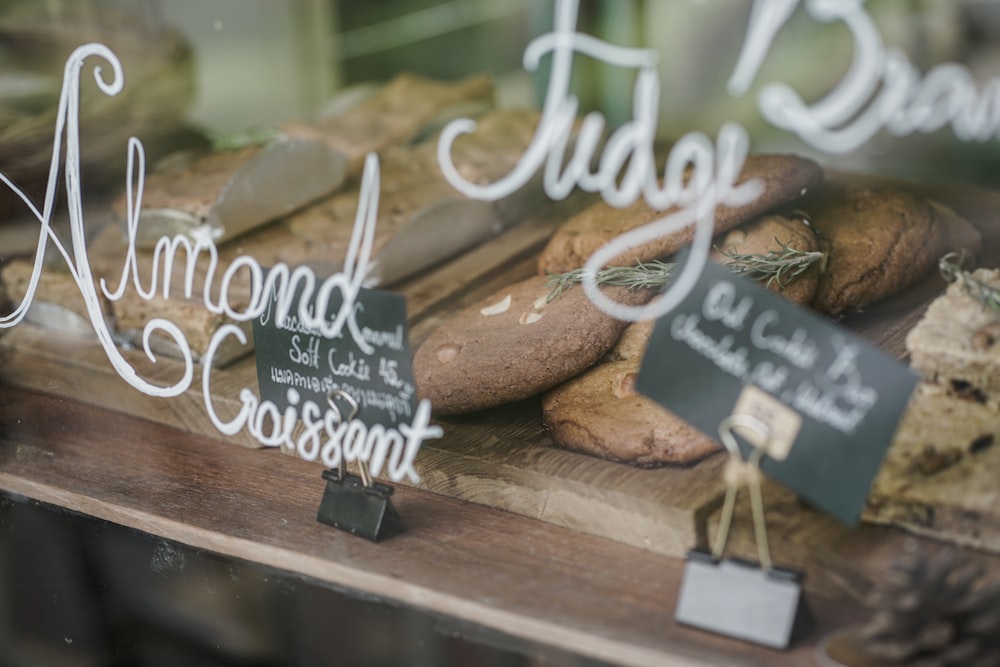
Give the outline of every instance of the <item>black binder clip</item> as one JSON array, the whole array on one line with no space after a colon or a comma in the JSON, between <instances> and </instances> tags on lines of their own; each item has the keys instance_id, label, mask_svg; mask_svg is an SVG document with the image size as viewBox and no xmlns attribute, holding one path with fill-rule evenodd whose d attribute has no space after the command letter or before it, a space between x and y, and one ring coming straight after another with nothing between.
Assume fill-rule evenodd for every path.
<instances>
[{"instance_id":1,"label":"black binder clip","mask_svg":"<svg viewBox=\"0 0 1000 667\"><path fill-rule=\"evenodd\" d=\"M342 468L323 471L323 476L327 483L317 517L318 521L376 542L386 539L404 532L405 526L400 516L392 504L390 498L394 490L392 486L376 482L365 483L365 477L348 473L344 474Z\"/></svg>"},{"instance_id":2,"label":"black binder clip","mask_svg":"<svg viewBox=\"0 0 1000 667\"><path fill-rule=\"evenodd\" d=\"M395 536L405 531L405 525L391 502L394 486L373 481L364 462L358 461L359 475L345 473L345 463L339 468L323 471L322 476L327 482L317 517L318 521L376 542ZM339 389L327 396L328 402L340 417L340 411L334 399L336 394L351 405L350 420L358 413L358 403L348 394Z\"/></svg>"},{"instance_id":3,"label":"black binder clip","mask_svg":"<svg viewBox=\"0 0 1000 667\"><path fill-rule=\"evenodd\" d=\"M675 620L679 623L774 648L785 649L808 628L809 616L802 593L800 572L772 567L765 526L759 463L766 448L756 447L745 462L732 432L734 427L752 429L767 439L769 429L763 422L751 416L737 414L726 418L720 425L720 437L729 452L729 461L724 473L726 491L719 528L711 552L695 548L689 552L675 610ZM721 559L729 533L738 489L744 483L748 488L760 561L758 565L735 559Z\"/></svg>"}]
</instances>

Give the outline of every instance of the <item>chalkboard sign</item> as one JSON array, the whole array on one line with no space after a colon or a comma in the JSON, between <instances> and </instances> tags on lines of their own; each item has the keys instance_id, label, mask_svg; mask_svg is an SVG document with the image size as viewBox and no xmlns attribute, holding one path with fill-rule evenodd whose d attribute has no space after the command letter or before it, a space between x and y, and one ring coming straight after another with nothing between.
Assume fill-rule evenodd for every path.
<instances>
[{"instance_id":1,"label":"chalkboard sign","mask_svg":"<svg viewBox=\"0 0 1000 667\"><path fill-rule=\"evenodd\" d=\"M404 296L392 292L362 288L355 303L354 326L346 326L336 337L326 338L320 331L302 326L294 311L281 324L275 321L273 305L253 322L258 379L261 399L272 401L281 411L288 405L288 389L296 389L303 405L310 400L325 410L329 404L329 398L340 392L346 393L357 403L358 411L354 418L370 426L378 424L392 429L414 419L416 400ZM333 294L328 305L331 320L342 305L340 294ZM357 335L373 350L367 354L356 342ZM291 303L299 303L298 294Z\"/></svg>"},{"instance_id":2,"label":"chalkboard sign","mask_svg":"<svg viewBox=\"0 0 1000 667\"><path fill-rule=\"evenodd\" d=\"M716 436L721 420L734 413L753 415L769 426L766 444L749 432L736 432L746 453L751 446L767 446L761 469L829 513L849 524L856 522L917 379L911 371L860 338L719 265L709 262L695 287L678 307L657 321L638 376L637 389L709 435Z\"/></svg>"}]
</instances>

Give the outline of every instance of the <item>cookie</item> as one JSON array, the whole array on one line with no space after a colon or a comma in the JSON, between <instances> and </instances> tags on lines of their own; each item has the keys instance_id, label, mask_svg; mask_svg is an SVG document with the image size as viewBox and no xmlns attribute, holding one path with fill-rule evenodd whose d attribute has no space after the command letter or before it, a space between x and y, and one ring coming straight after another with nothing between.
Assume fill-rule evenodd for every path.
<instances>
[{"instance_id":1,"label":"cookie","mask_svg":"<svg viewBox=\"0 0 1000 667\"><path fill-rule=\"evenodd\" d=\"M911 367L926 380L943 385L960 397L979 402L986 401L991 395L1000 398L1000 315L970 295L962 284L955 282L929 306L921 320L906 336L906 346L911 358ZM980 269L972 273L973 279L1000 290L1000 270Z\"/></svg>"},{"instance_id":2,"label":"cookie","mask_svg":"<svg viewBox=\"0 0 1000 667\"><path fill-rule=\"evenodd\" d=\"M614 345L626 323L614 319L597 309L579 286L564 291L560 297L545 303L550 290L545 276L535 276L508 287L457 313L435 330L417 350L413 362L416 385L421 396L431 400L434 411L441 414L467 413L523 399L537 394L578 374L595 363ZM612 299L631 305L639 305L654 296L651 291L614 288L605 291Z\"/></svg>"},{"instance_id":3,"label":"cookie","mask_svg":"<svg viewBox=\"0 0 1000 667\"><path fill-rule=\"evenodd\" d=\"M817 252L819 248L817 238L803 216L788 214L768 214L730 231L717 241L712 256L713 260L723 264L731 263L733 254L766 256L770 253L778 254L790 248L805 253ZM806 305L810 304L816 292L823 261L813 262L805 271L795 277L763 278L765 286L797 304Z\"/></svg>"},{"instance_id":4,"label":"cookie","mask_svg":"<svg viewBox=\"0 0 1000 667\"><path fill-rule=\"evenodd\" d=\"M540 273L561 273L582 267L593 253L612 239L626 232L676 212L677 207L658 212L641 200L629 207L619 209L602 202L588 208L562 225L552 237L540 256L538 266ZM743 206L732 208L720 205L715 212L715 232L721 233L799 197L821 180L823 171L814 161L790 155L754 155L747 159L738 182L759 178L763 185L763 192L757 199ZM674 233L654 240L614 259L609 265L630 265L670 255L691 242L695 229L689 226Z\"/></svg>"},{"instance_id":5,"label":"cookie","mask_svg":"<svg viewBox=\"0 0 1000 667\"><path fill-rule=\"evenodd\" d=\"M834 317L841 317L853 310L858 310L915 284L935 266L938 259L947 249L948 231L927 200L894 188L836 184L826 184L802 205L828 253L826 270L822 273L812 305L818 310Z\"/></svg>"},{"instance_id":6,"label":"cookie","mask_svg":"<svg viewBox=\"0 0 1000 667\"><path fill-rule=\"evenodd\" d=\"M635 383L640 363L639 357L601 364L545 393L542 400L544 423L555 443L562 447L613 461L648 467L666 464L691 464L719 450L717 443L664 408L635 391Z\"/></svg>"},{"instance_id":7,"label":"cookie","mask_svg":"<svg viewBox=\"0 0 1000 667\"><path fill-rule=\"evenodd\" d=\"M605 361L641 360L644 355L657 320L648 320L629 324L623 331L616 344L605 357Z\"/></svg>"},{"instance_id":8,"label":"cookie","mask_svg":"<svg viewBox=\"0 0 1000 667\"><path fill-rule=\"evenodd\" d=\"M981 245L983 249L1000 247L1000 192L991 189L950 184L933 184L922 182L918 184L910 184L911 188L922 196L926 196L950 209L973 225L981 235Z\"/></svg>"}]
</instances>

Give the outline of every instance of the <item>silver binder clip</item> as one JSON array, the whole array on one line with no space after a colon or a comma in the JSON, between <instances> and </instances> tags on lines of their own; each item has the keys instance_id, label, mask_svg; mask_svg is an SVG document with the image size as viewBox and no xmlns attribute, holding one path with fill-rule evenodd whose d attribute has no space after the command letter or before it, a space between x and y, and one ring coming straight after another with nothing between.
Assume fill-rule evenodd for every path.
<instances>
[{"instance_id":1,"label":"silver binder clip","mask_svg":"<svg viewBox=\"0 0 1000 667\"><path fill-rule=\"evenodd\" d=\"M795 636L806 629L808 614L802 595L801 573L773 567L767 539L759 463L766 450L769 429L762 421L748 415L734 414L723 420L719 427L720 438L730 456L723 474L726 490L720 522L711 552L694 548L689 552L675 610L675 620L682 624L775 648L787 648ZM749 492L759 559L759 564L733 559L722 559L732 522L737 492L745 484ZM766 442L763 446L754 448L745 461L733 431L737 429L750 429Z\"/></svg>"}]
</instances>

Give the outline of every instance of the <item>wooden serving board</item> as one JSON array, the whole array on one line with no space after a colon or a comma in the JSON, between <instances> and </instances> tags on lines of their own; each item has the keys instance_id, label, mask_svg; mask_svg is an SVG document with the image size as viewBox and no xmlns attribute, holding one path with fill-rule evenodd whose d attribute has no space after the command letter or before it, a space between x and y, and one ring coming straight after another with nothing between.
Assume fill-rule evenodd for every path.
<instances>
[{"instance_id":1,"label":"wooden serving board","mask_svg":"<svg viewBox=\"0 0 1000 667\"><path fill-rule=\"evenodd\" d=\"M468 416L438 420L446 436L425 443L417 460L421 489L501 509L672 556L681 556L694 545L703 542L707 517L721 504L722 488L720 473L725 458L717 455L689 468L663 468L646 470L609 462L556 448L542 427L539 402L535 399ZM0 338L0 383L36 390L122 412L232 444L257 446L247 433L222 437L207 417L198 380L186 394L170 399L151 398L134 390L118 377L100 348L92 341L57 336L22 324ZM401 285L398 290L406 296L412 343L416 346L453 311L534 272L537 254L556 226L583 203L578 198L544 208L488 243ZM845 323L895 357L904 356L903 338L929 303L945 286L938 276L930 276L920 286ZM215 369L212 376L212 402L222 418L237 414L240 388L256 389L256 369L251 356L222 369ZM144 377L167 383L180 377L179 365L166 359L151 365L139 351L129 351L125 354Z\"/></svg>"}]
</instances>

